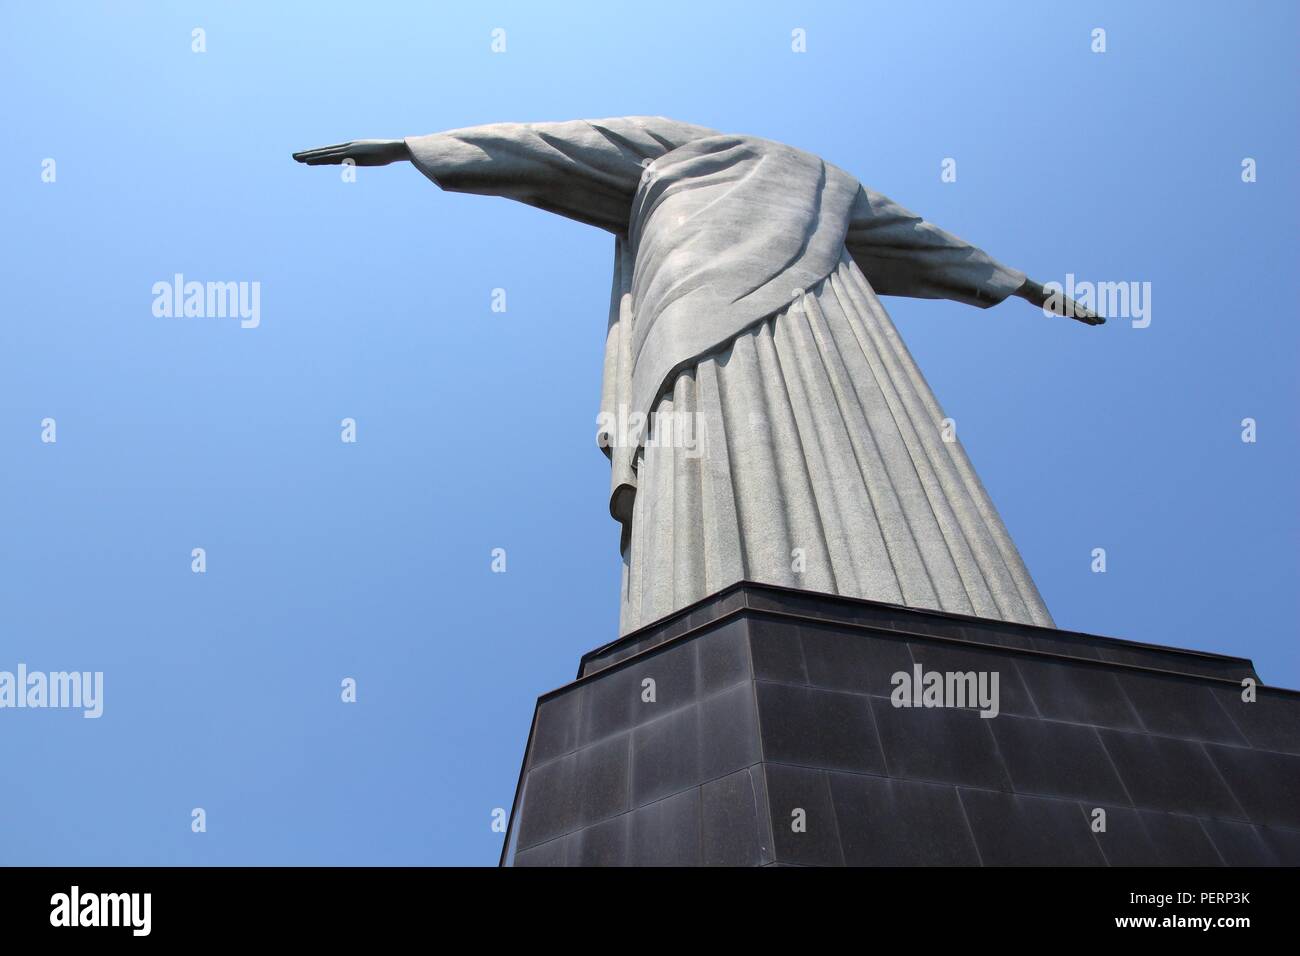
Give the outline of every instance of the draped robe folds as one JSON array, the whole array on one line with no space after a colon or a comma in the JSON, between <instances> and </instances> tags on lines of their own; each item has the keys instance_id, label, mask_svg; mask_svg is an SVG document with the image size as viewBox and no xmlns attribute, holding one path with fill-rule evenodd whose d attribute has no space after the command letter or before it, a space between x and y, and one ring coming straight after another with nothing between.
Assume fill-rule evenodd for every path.
<instances>
[{"instance_id":1,"label":"draped robe folds","mask_svg":"<svg viewBox=\"0 0 1300 956\"><path fill-rule=\"evenodd\" d=\"M955 437L941 434L943 413L877 297L882 294L947 299L988 308L1021 286L1025 276L859 184L854 177L817 157L786 145L653 117L489 125L405 139L416 167L444 190L506 196L613 232L615 257L597 440L612 465L610 512L622 525L623 576L620 632L628 633L743 578L895 603L1051 626L1051 618L991 501Z\"/></svg>"}]
</instances>

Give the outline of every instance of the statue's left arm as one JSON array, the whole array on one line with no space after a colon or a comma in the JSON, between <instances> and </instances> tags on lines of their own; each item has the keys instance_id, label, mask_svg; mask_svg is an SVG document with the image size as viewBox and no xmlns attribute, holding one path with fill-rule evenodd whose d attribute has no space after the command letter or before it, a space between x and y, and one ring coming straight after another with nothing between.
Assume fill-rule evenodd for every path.
<instances>
[{"instance_id":1,"label":"statue's left arm","mask_svg":"<svg viewBox=\"0 0 1300 956\"><path fill-rule=\"evenodd\" d=\"M1018 270L1007 267L979 249L919 217L884 196L864 188L860 190L853 207L846 242L848 250L876 292L880 294L927 298L946 298L987 309L1014 294L1040 307L1053 303L1073 306L1067 310L1072 317L1091 325L1100 324L1105 320L1075 303L1063 302Z\"/></svg>"}]
</instances>

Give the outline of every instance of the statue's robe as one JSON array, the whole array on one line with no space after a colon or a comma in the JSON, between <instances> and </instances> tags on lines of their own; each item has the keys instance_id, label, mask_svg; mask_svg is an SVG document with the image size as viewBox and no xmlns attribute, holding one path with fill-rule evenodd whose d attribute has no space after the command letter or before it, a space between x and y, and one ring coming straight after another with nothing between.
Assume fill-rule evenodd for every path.
<instances>
[{"instance_id":1,"label":"statue's robe","mask_svg":"<svg viewBox=\"0 0 1300 956\"><path fill-rule=\"evenodd\" d=\"M881 294L950 299L986 308L1021 286L1025 276L859 184L854 177L816 156L773 142L648 116L589 121L489 125L405 139L417 167L443 189L509 197L610 231L617 237L598 441L612 461L611 513L622 525L622 634L655 620L742 579L1048 626L1053 622L997 512L955 436L943 433L944 414L877 297Z\"/></svg>"}]
</instances>

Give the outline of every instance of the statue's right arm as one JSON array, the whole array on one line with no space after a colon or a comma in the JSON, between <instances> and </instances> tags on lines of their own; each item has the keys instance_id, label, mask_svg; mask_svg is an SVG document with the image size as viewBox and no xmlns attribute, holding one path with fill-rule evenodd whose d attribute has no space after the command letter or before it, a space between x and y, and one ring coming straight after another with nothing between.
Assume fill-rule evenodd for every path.
<instances>
[{"instance_id":1,"label":"statue's right arm","mask_svg":"<svg viewBox=\"0 0 1300 956\"><path fill-rule=\"evenodd\" d=\"M309 165L340 164L349 160L359 166L376 166L410 160L426 177L445 190L506 197L615 232L627 231L631 203L647 164L692 140L716 134L712 130L659 117L623 117L602 120L531 123L497 123L396 140L361 140L294 153L294 159Z\"/></svg>"},{"instance_id":2,"label":"statue's right arm","mask_svg":"<svg viewBox=\"0 0 1300 956\"><path fill-rule=\"evenodd\" d=\"M506 197L614 232L627 231L633 197L649 162L694 139L715 134L711 130L658 117L626 117L601 120L530 123L500 123L405 138L414 166L445 190Z\"/></svg>"}]
</instances>

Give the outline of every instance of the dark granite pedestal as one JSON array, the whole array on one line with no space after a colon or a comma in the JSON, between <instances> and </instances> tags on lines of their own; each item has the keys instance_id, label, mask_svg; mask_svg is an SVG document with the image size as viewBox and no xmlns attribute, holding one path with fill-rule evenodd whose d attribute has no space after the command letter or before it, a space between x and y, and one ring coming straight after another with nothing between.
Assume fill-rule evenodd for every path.
<instances>
[{"instance_id":1,"label":"dark granite pedestal","mask_svg":"<svg viewBox=\"0 0 1300 956\"><path fill-rule=\"evenodd\" d=\"M577 680L538 700L502 858L503 865L1255 865L1300 864L1300 693L1260 686L1254 702L1242 701L1242 679L1258 680L1250 660L752 584L744 582L583 657ZM987 719L974 707L895 707L895 673L914 674L916 664L925 672L998 675L999 714Z\"/></svg>"}]
</instances>

